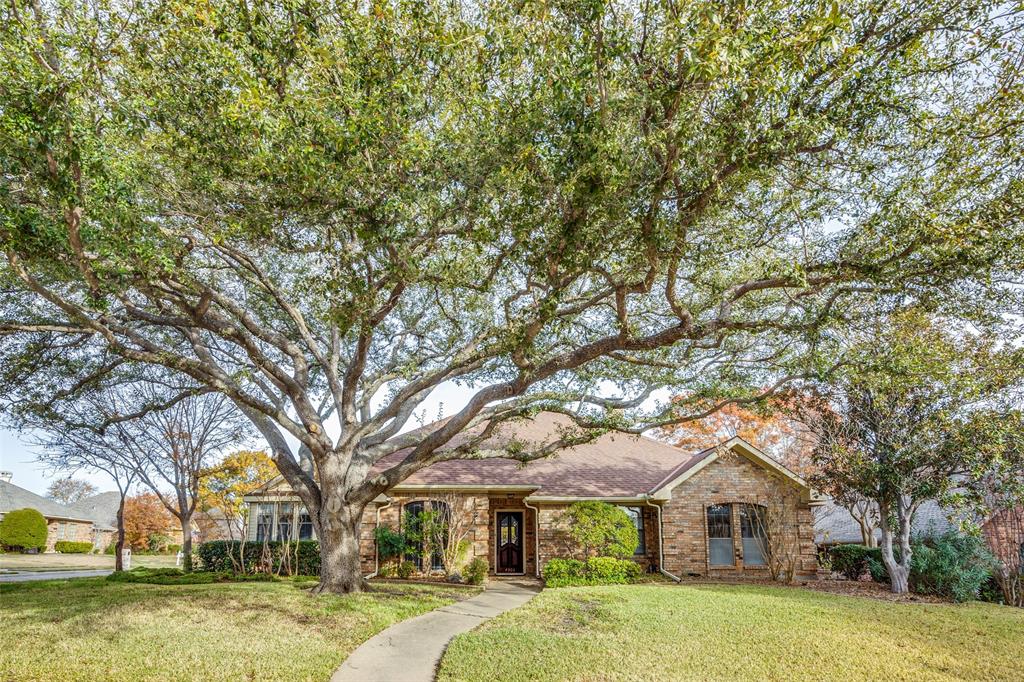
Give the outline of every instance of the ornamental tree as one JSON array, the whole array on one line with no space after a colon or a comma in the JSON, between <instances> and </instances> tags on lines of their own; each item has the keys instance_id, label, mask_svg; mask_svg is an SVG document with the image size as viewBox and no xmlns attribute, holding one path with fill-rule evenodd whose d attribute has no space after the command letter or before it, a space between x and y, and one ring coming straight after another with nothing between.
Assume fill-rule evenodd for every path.
<instances>
[{"instance_id":1,"label":"ornamental tree","mask_svg":"<svg viewBox=\"0 0 1024 682\"><path fill-rule=\"evenodd\" d=\"M1000 444L1005 438L1001 430L984 426L1006 419L1021 377L1021 349L1002 349L989 338L950 330L947 321L933 320L919 313L908 313L887 326L858 336L847 358L847 365L828 385L818 387L830 409L801 411L804 421L817 437L813 458L819 472L811 479L816 487L842 501L857 497L871 501L877 508L882 558L890 576L893 593L907 592L912 557L911 534L914 515L922 502L931 499L947 502L971 487L996 463Z\"/></svg>"},{"instance_id":2,"label":"ornamental tree","mask_svg":"<svg viewBox=\"0 0 1024 682\"><path fill-rule=\"evenodd\" d=\"M272 460L265 452L258 450L240 450L228 455L218 463L205 469L199 473L199 507L201 511L214 512L218 510L223 513L228 533L228 540L244 539L244 496L273 478L277 473Z\"/></svg>"},{"instance_id":3,"label":"ornamental tree","mask_svg":"<svg viewBox=\"0 0 1024 682\"><path fill-rule=\"evenodd\" d=\"M126 363L179 374L185 392L214 391L228 397L264 436L277 467L310 512L321 547L321 591L360 590L358 541L361 513L376 496L432 463L460 457L535 459L613 428L636 432L708 415L707 394L738 403L829 367L836 326L857 320L864 299L887 308L922 301L984 316L1014 302L997 284L1020 264L1021 13L995 2L830 3L781 0L759 3L504 2L207 3L36 0L0 8L0 306L2 372L31 402L51 405ZM543 442L507 442L501 425L542 408L569 414L577 424ZM408 422L439 385L457 383L472 394L448 419L410 432ZM691 398L666 404L645 400L660 388Z\"/></svg>"}]
</instances>

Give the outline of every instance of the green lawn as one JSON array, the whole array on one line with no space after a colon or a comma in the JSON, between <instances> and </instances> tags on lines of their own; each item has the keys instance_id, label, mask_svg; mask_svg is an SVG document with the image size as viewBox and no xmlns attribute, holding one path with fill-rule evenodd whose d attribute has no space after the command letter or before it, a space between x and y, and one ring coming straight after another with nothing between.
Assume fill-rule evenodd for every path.
<instances>
[{"instance_id":1,"label":"green lawn","mask_svg":"<svg viewBox=\"0 0 1024 682\"><path fill-rule=\"evenodd\" d=\"M377 632L395 622L475 594L475 590L417 585L381 584L375 592L347 597L312 597L293 582L173 586L117 583L100 578L0 585L0 680L318 680L325 681L353 648Z\"/></svg>"},{"instance_id":2,"label":"green lawn","mask_svg":"<svg viewBox=\"0 0 1024 682\"><path fill-rule=\"evenodd\" d=\"M1024 680L1024 610L985 604L899 604L784 587L735 586L648 586L547 589L526 606L509 612L452 642L441 664L439 681L588 680Z\"/></svg>"},{"instance_id":3,"label":"green lawn","mask_svg":"<svg viewBox=\"0 0 1024 682\"><path fill-rule=\"evenodd\" d=\"M68 554L46 553L40 554L2 553L0 557L0 568L16 571L88 570L113 569L115 564L115 556L105 554ZM132 567L175 567L176 555L133 555L132 560Z\"/></svg>"}]
</instances>

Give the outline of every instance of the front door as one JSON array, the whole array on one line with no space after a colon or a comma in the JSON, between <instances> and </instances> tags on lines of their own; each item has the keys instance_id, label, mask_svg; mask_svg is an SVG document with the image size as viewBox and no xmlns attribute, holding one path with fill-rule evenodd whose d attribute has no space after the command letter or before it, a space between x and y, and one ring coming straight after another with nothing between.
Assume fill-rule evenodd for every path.
<instances>
[{"instance_id":1,"label":"front door","mask_svg":"<svg viewBox=\"0 0 1024 682\"><path fill-rule=\"evenodd\" d=\"M505 574L523 573L523 513L512 511L500 511L496 513L497 539L498 544L496 573Z\"/></svg>"}]
</instances>

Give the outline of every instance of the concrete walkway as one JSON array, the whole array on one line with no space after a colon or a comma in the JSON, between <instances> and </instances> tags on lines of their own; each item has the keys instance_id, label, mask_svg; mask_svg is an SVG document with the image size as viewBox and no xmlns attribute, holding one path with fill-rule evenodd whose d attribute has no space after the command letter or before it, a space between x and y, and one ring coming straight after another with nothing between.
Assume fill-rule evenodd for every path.
<instances>
[{"instance_id":1,"label":"concrete walkway","mask_svg":"<svg viewBox=\"0 0 1024 682\"><path fill-rule=\"evenodd\" d=\"M435 677L436 668L451 639L508 610L525 604L540 591L540 586L526 581L491 581L486 590L477 596L398 623L384 630L365 642L353 652L331 678L331 682L431 682Z\"/></svg>"},{"instance_id":2,"label":"concrete walkway","mask_svg":"<svg viewBox=\"0 0 1024 682\"><path fill-rule=\"evenodd\" d=\"M98 570L72 570L50 571L31 571L11 573L10 574L0 573L0 583L21 582L51 580L59 580L75 578L97 577L106 576L114 571L102 568Z\"/></svg>"}]
</instances>

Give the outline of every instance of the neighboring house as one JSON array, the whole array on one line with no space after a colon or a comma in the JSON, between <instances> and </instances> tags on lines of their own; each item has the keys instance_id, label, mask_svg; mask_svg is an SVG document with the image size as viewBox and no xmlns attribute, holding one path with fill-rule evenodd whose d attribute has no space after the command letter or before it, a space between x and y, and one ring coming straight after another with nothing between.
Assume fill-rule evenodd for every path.
<instances>
[{"instance_id":1,"label":"neighboring house","mask_svg":"<svg viewBox=\"0 0 1024 682\"><path fill-rule=\"evenodd\" d=\"M227 515L220 509L214 508L207 510L197 511L193 517L193 525L197 530L192 539L202 542L220 540L240 539L242 530L240 519L232 518Z\"/></svg>"},{"instance_id":2,"label":"neighboring house","mask_svg":"<svg viewBox=\"0 0 1024 682\"><path fill-rule=\"evenodd\" d=\"M41 496L11 483L11 476L9 472L0 472L0 519L7 512L24 508L33 508L40 512L46 520L48 528L47 543L44 551L53 552L56 541L91 542L96 547L106 547L102 544L104 533L109 537L110 528L85 512Z\"/></svg>"},{"instance_id":3,"label":"neighboring house","mask_svg":"<svg viewBox=\"0 0 1024 682\"><path fill-rule=\"evenodd\" d=\"M107 491L78 501L67 506L72 509L94 520L96 537L93 545L104 551L108 545L116 539L117 527L117 514L120 503L120 493L116 491Z\"/></svg>"},{"instance_id":4,"label":"neighboring house","mask_svg":"<svg viewBox=\"0 0 1024 682\"><path fill-rule=\"evenodd\" d=\"M428 466L377 498L364 512L360 539L363 570L370 575L378 569L373 530L378 524L398 528L401 516L420 513L442 494L459 493L472 525L470 557L486 557L493 575L539 575L548 559L567 555L567 525L563 514L571 503L581 500L601 500L624 507L637 525L641 540L635 559L651 571L662 571L674 576L765 576L767 571L755 520L763 505L775 505L784 521L776 530L792 549L798 576L806 578L817 576L812 509L820 500L802 479L742 439L734 438L706 451L691 454L653 439L609 433L590 443L563 450L552 457L522 465L511 459L453 460ZM248 535L250 540L313 539L313 522L285 481L279 476L244 498L249 504ZM567 417L543 412L534 418L503 425L480 449L503 448L509 441L543 443L557 437L558 429L569 424ZM375 465L379 471L398 462L408 452L399 450Z\"/></svg>"},{"instance_id":5,"label":"neighboring house","mask_svg":"<svg viewBox=\"0 0 1024 682\"><path fill-rule=\"evenodd\" d=\"M815 510L815 543L821 546L831 546L839 544L861 544L863 539L859 524L845 507L828 500ZM928 535L940 535L957 526L955 522L956 511L942 507L933 500L927 500L920 505L914 516L912 526L912 536ZM878 541L881 537L881 532L876 528L874 534Z\"/></svg>"}]
</instances>

